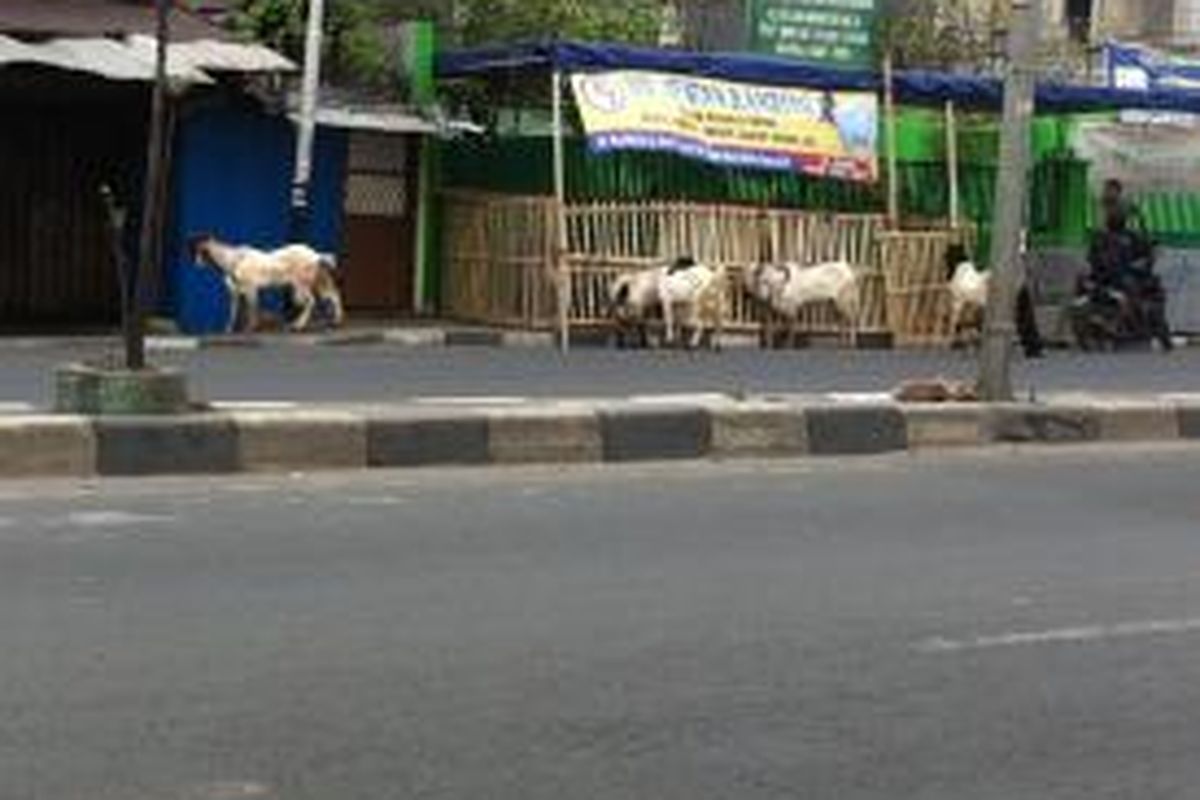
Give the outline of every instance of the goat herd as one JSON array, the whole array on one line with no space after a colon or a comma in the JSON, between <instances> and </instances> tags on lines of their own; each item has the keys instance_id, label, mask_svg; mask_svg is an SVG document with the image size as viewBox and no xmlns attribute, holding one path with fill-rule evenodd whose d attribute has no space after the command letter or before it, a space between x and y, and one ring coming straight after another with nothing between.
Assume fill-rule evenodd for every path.
<instances>
[{"instance_id":1,"label":"goat herd","mask_svg":"<svg viewBox=\"0 0 1200 800\"><path fill-rule=\"evenodd\" d=\"M725 267L698 263L691 257L680 257L672 263L619 276L609 287L609 316L616 322L619 344L626 347L632 340L644 347L649 345L649 322L660 311L663 318L663 345L696 348L706 341L712 347L718 347L726 311L729 281ZM839 315L845 340L856 347L862 296L859 273L846 261L833 261L810 266L792 263L756 265L742 270L740 290L763 311L762 343L770 347L778 342L777 324L781 321L786 325L786 342L795 347L802 310L817 303L831 303ZM973 265L962 248L952 248L947 255L948 285L951 301L951 329L956 335L963 323L980 320L987 303L989 276Z\"/></svg>"},{"instance_id":2,"label":"goat herd","mask_svg":"<svg viewBox=\"0 0 1200 800\"><path fill-rule=\"evenodd\" d=\"M649 346L649 322L660 311L664 325L663 345L696 348L707 342L713 348L719 347L728 303L729 276L725 266L699 263L691 257L681 257L668 264L619 276L609 287L609 315L616 325L620 345L628 345L632 334L642 346ZM239 305L245 305L247 329L254 330L257 324L260 289L285 289L297 310L290 324L293 330L304 330L322 301L330 308L333 325L341 325L345 313L335 277L336 259L296 243L270 252L227 244L208 234L194 237L191 243L196 264L217 270L233 300L234 317ZM786 323L788 343L795 345L802 310L816 303L831 303L839 314L846 340L856 347L862 296L859 273L846 261L833 261L810 266L795 264L758 264L742 271L741 290L763 309L763 343L775 344L778 320ZM988 276L973 265L962 248L951 248L947 256L952 331L956 334L961 324L987 305ZM1018 303L1018 321L1028 353L1030 325L1036 338L1031 301L1026 290Z\"/></svg>"}]
</instances>

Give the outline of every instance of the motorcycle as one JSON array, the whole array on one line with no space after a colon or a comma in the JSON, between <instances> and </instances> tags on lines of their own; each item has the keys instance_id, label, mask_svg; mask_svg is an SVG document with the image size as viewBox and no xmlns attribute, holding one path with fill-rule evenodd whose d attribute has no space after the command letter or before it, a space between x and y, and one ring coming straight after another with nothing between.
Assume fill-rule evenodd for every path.
<instances>
[{"instance_id":1,"label":"motorcycle","mask_svg":"<svg viewBox=\"0 0 1200 800\"><path fill-rule=\"evenodd\" d=\"M1092 273L1080 278L1071 307L1071 321L1077 342L1083 351L1113 351L1128 346L1147 346L1157 340L1164 350L1172 350L1173 342L1166 316L1166 293L1154 270L1154 248L1152 242L1115 238L1111 233L1100 233L1094 241L1089 261L1092 265Z\"/></svg>"}]
</instances>

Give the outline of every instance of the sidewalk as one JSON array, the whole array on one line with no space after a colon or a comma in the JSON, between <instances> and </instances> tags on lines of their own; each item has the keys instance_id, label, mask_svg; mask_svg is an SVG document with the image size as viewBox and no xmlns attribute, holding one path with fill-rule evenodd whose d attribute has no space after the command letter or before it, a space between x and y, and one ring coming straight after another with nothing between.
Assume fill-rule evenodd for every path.
<instances>
[{"instance_id":1,"label":"sidewalk","mask_svg":"<svg viewBox=\"0 0 1200 800\"><path fill-rule=\"evenodd\" d=\"M1200 394L1120 396L1056 395L1041 403L936 405L900 404L881 394L780 395L747 397L710 394L637 397L615 400L449 400L380 405L219 404L187 415L168 417L82 417L21 412L0 416L0 478L157 475L481 465L611 463L680 459L783 458L864 455L997 444L1200 441Z\"/></svg>"},{"instance_id":2,"label":"sidewalk","mask_svg":"<svg viewBox=\"0 0 1200 800\"><path fill-rule=\"evenodd\" d=\"M344 329L298 333L277 330L250 334L217 334L200 336L166 333L149 333L146 338L147 352L183 352L222 348L313 347L332 347L354 345L388 344L405 347L479 346L502 347L551 347L557 341L552 333L511 330L469 325L413 322L409 323L370 323L356 324ZM87 334L71 333L60 335L0 335L0 353L7 349L28 350L56 347L87 346L117 347L121 345L120 334L112 332L96 332Z\"/></svg>"},{"instance_id":3,"label":"sidewalk","mask_svg":"<svg viewBox=\"0 0 1200 800\"><path fill-rule=\"evenodd\" d=\"M166 333L151 333L146 336L147 353L189 352L227 348L297 348L384 345L406 348L469 347L552 348L558 345L557 333L547 331L533 331L441 321L422 321L396 322L364 320L341 329L298 333L276 330L247 334L217 334L200 336ZM7 349L24 350L82 346L121 347L120 335L114 332L68 333L61 335L0 335L0 354ZM572 347L607 347L613 344L613 336L607 331L596 329L572 332ZM753 333L725 333L720 342L726 348L759 347L758 335ZM891 349L891 338L865 334L860 338L859 349ZM812 338L807 343L812 346L842 346L834 336Z\"/></svg>"}]
</instances>

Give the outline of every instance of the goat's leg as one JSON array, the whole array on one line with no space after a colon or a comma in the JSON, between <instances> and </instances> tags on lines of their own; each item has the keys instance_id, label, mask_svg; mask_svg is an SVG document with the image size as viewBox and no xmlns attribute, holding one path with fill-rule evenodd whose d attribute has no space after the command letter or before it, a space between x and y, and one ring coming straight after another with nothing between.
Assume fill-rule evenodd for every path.
<instances>
[{"instance_id":1,"label":"goat's leg","mask_svg":"<svg viewBox=\"0 0 1200 800\"><path fill-rule=\"evenodd\" d=\"M308 325L311 319L316 304L316 300L313 294L307 289L296 287L294 290L294 296L297 303L300 307L300 313L290 327L294 331L300 331L305 329Z\"/></svg>"},{"instance_id":2,"label":"goat's leg","mask_svg":"<svg viewBox=\"0 0 1200 800\"><path fill-rule=\"evenodd\" d=\"M244 292L242 295L245 301L246 310L245 313L245 331L251 333L256 333L258 326L258 293L257 289L252 287Z\"/></svg>"},{"instance_id":3,"label":"goat's leg","mask_svg":"<svg viewBox=\"0 0 1200 800\"><path fill-rule=\"evenodd\" d=\"M333 327L340 327L343 323L345 319L345 315L344 304L340 292L336 286L330 285L321 292L321 299L329 303L332 309L331 323Z\"/></svg>"},{"instance_id":4,"label":"goat's leg","mask_svg":"<svg viewBox=\"0 0 1200 800\"><path fill-rule=\"evenodd\" d=\"M236 333L238 329L239 318L241 310L242 294L239 290L236 284L230 276L226 275L224 281L230 307L226 330L229 333Z\"/></svg>"},{"instance_id":5,"label":"goat's leg","mask_svg":"<svg viewBox=\"0 0 1200 800\"><path fill-rule=\"evenodd\" d=\"M842 315L848 328L849 338L849 343L851 348L857 350L858 344L859 322L861 315L861 308L857 295L848 301Z\"/></svg>"},{"instance_id":6,"label":"goat's leg","mask_svg":"<svg viewBox=\"0 0 1200 800\"><path fill-rule=\"evenodd\" d=\"M961 302L956 299L952 303L949 324L949 340L951 348L958 343L958 332L961 320L963 309Z\"/></svg>"},{"instance_id":7,"label":"goat's leg","mask_svg":"<svg viewBox=\"0 0 1200 800\"><path fill-rule=\"evenodd\" d=\"M680 325L679 335L683 346L688 351L696 348L703 329L697 312L696 305L691 303Z\"/></svg>"},{"instance_id":8,"label":"goat's leg","mask_svg":"<svg viewBox=\"0 0 1200 800\"><path fill-rule=\"evenodd\" d=\"M664 345L668 347L675 343L675 320L673 303L664 302L662 308L664 327Z\"/></svg>"}]
</instances>

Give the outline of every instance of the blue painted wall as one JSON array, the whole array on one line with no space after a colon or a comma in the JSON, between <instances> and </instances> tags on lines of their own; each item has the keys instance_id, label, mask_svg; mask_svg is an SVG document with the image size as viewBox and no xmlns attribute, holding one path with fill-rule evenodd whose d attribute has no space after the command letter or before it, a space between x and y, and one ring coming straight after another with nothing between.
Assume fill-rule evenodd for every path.
<instances>
[{"instance_id":1,"label":"blue painted wall","mask_svg":"<svg viewBox=\"0 0 1200 800\"><path fill-rule=\"evenodd\" d=\"M233 243L270 249L288 242L290 193L294 154L295 127L286 119L256 109L223 103L191 108L179 122L173 174L173 207L160 312L175 319L181 330L192 335L225 331L230 315L230 300L222 282L212 270L194 266L186 244L191 235L206 232ZM310 244L321 251L339 253L342 234L343 181L347 155L347 137L344 132L320 129L316 139L311 203L312 215Z\"/></svg>"}]
</instances>

